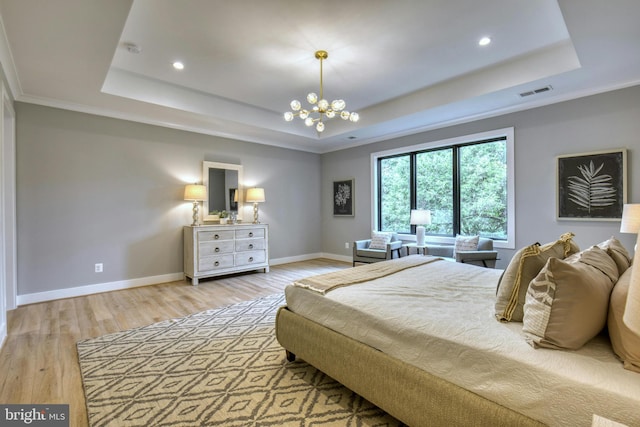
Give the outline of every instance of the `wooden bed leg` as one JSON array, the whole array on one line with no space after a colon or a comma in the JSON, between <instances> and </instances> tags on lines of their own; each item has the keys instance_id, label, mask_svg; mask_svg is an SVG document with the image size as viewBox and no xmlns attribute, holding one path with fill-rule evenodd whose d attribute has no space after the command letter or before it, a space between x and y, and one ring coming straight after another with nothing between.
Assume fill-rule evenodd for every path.
<instances>
[{"instance_id":1,"label":"wooden bed leg","mask_svg":"<svg viewBox=\"0 0 640 427\"><path fill-rule=\"evenodd\" d=\"M288 362L294 362L296 359L296 355L293 353L287 350L285 350L286 354L286 358Z\"/></svg>"}]
</instances>

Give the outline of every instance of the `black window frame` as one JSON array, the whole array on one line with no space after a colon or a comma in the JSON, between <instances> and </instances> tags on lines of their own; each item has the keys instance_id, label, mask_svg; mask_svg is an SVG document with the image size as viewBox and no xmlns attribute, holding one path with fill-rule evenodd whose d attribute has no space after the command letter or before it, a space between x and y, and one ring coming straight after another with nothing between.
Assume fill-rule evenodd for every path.
<instances>
[{"instance_id":1,"label":"black window frame","mask_svg":"<svg viewBox=\"0 0 640 427\"><path fill-rule=\"evenodd\" d=\"M455 238L456 234L461 234L461 221L460 160L460 148L499 141L505 141L507 153L507 164L513 161L512 152L510 161L509 151L513 149L513 132L510 137L502 132L496 131L493 136L478 138L472 136L464 141L448 144L437 144L432 147L420 147L416 149L403 151L397 150L393 154L376 156L372 156L375 160L376 176L374 193L376 198L374 217L376 229L380 230L382 225L382 182L381 165L384 160L392 158L409 156L410 172L410 209L416 209L418 192L417 183L417 156L422 153L443 150L452 150L453 184L453 229L452 234L429 234L433 236L447 238ZM514 220L514 207L507 201L507 210L509 214L506 233L506 239L496 239L496 243L503 243L499 246L511 247L515 238L513 226L508 223ZM508 172L507 177L507 192L513 192L513 176L510 177ZM416 231L416 225L410 225L410 234L415 235ZM392 230L397 233L406 234L406 230ZM513 198L513 195L507 196Z\"/></svg>"}]
</instances>

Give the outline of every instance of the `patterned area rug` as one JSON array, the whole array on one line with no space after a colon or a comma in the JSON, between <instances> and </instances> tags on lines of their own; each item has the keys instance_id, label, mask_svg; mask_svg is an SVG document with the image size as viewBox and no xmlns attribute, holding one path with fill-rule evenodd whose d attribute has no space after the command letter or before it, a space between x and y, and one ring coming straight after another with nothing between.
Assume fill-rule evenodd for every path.
<instances>
[{"instance_id":1,"label":"patterned area rug","mask_svg":"<svg viewBox=\"0 0 640 427\"><path fill-rule=\"evenodd\" d=\"M393 426L402 424L372 404L304 362L287 363L284 351L275 339L274 324L277 308L285 303L283 295L278 294L140 328L82 341L77 344L90 426Z\"/></svg>"}]
</instances>

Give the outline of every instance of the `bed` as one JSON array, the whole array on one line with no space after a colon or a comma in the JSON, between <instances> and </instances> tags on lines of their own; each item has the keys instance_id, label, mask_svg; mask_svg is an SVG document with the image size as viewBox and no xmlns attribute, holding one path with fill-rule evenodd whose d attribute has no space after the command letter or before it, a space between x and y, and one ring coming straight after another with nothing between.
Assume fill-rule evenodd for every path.
<instances>
[{"instance_id":1,"label":"bed","mask_svg":"<svg viewBox=\"0 0 640 427\"><path fill-rule=\"evenodd\" d=\"M280 308L276 318L277 339L287 352L289 360L301 358L410 426L444 425L539 426L590 426L595 415L631 426L640 424L640 373L627 370L613 352L607 334L599 334L577 350L567 351L532 347L524 337L522 322L500 322L496 320L494 306L497 285L503 272L444 260L429 256L414 255L404 258L349 269L300 281L285 288L287 306Z\"/></svg>"}]
</instances>

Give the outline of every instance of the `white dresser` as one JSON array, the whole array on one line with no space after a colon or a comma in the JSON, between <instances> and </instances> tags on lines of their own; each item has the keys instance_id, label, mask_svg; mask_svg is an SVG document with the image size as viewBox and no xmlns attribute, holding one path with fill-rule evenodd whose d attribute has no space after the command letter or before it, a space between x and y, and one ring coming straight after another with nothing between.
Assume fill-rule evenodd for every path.
<instances>
[{"instance_id":1,"label":"white dresser","mask_svg":"<svg viewBox=\"0 0 640 427\"><path fill-rule=\"evenodd\" d=\"M268 226L264 224L237 224L233 225L184 226L184 272L186 277L191 278L194 286L198 284L198 279L239 272L261 269L265 272L269 272L268 255Z\"/></svg>"}]
</instances>

